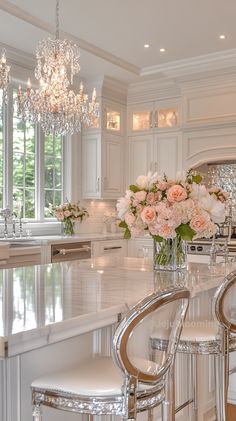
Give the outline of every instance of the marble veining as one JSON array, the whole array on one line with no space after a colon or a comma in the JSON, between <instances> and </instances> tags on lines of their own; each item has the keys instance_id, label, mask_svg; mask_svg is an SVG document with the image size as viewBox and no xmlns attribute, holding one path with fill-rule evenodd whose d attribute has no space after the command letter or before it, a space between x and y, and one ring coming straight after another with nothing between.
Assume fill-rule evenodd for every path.
<instances>
[{"instance_id":1,"label":"marble veining","mask_svg":"<svg viewBox=\"0 0 236 421\"><path fill-rule=\"evenodd\" d=\"M160 290L174 284L186 285L190 289L192 297L215 288L231 270L235 269L236 265L232 263L226 266L220 264L211 269L205 264L190 263L186 272L153 272L151 262L146 259L126 258L122 259L102 257L96 259L67 262L0 270L0 355L2 356L5 344L8 348L8 355L14 355L86 332L116 322L118 314L124 312L136 302L155 290Z\"/></svg>"}]
</instances>

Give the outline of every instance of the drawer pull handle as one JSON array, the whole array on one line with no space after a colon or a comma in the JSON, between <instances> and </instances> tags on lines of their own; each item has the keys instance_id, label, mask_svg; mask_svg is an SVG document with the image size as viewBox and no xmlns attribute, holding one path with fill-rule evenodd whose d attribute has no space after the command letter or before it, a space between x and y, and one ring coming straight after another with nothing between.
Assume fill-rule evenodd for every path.
<instances>
[{"instance_id":1,"label":"drawer pull handle","mask_svg":"<svg viewBox=\"0 0 236 421\"><path fill-rule=\"evenodd\" d=\"M73 249L57 249L57 251L58 253L63 255L79 252L87 252L91 250L91 247L87 246L86 247L82 247Z\"/></svg>"},{"instance_id":2,"label":"drawer pull handle","mask_svg":"<svg viewBox=\"0 0 236 421\"><path fill-rule=\"evenodd\" d=\"M122 247L120 246L113 246L109 247L104 247L104 249L105 251L110 250L122 249Z\"/></svg>"}]
</instances>

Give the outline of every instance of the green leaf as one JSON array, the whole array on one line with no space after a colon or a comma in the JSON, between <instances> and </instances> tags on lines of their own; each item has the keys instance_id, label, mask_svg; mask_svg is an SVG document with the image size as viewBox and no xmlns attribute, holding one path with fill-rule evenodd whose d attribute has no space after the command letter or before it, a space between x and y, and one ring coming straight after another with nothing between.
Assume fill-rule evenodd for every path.
<instances>
[{"instance_id":1,"label":"green leaf","mask_svg":"<svg viewBox=\"0 0 236 421\"><path fill-rule=\"evenodd\" d=\"M193 175L192 177L192 181L197 184L200 184L202 182L203 178L200 174L196 174L198 175Z\"/></svg>"},{"instance_id":2,"label":"green leaf","mask_svg":"<svg viewBox=\"0 0 236 421\"><path fill-rule=\"evenodd\" d=\"M131 238L131 233L129 229L127 228L125 231L124 236L125 240L126 238L127 240Z\"/></svg>"},{"instance_id":3,"label":"green leaf","mask_svg":"<svg viewBox=\"0 0 236 421\"><path fill-rule=\"evenodd\" d=\"M182 239L187 241L191 241L196 233L188 224L181 224L177 229L176 227L176 232Z\"/></svg>"},{"instance_id":4,"label":"green leaf","mask_svg":"<svg viewBox=\"0 0 236 421\"><path fill-rule=\"evenodd\" d=\"M130 185L129 188L132 192L136 193L137 192L141 190L135 185Z\"/></svg>"},{"instance_id":5,"label":"green leaf","mask_svg":"<svg viewBox=\"0 0 236 421\"><path fill-rule=\"evenodd\" d=\"M161 242L163 239L164 238L158 235L154 235L152 236L153 238L156 242Z\"/></svg>"},{"instance_id":6,"label":"green leaf","mask_svg":"<svg viewBox=\"0 0 236 421\"><path fill-rule=\"evenodd\" d=\"M128 227L127 223L125 221L121 221L119 224L119 227L127 229Z\"/></svg>"}]
</instances>

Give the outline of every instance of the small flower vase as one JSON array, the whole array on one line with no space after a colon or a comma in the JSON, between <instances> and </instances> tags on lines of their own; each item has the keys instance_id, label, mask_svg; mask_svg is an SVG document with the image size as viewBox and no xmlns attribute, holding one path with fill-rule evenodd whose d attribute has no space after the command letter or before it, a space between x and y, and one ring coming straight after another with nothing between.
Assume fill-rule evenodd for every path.
<instances>
[{"instance_id":1,"label":"small flower vase","mask_svg":"<svg viewBox=\"0 0 236 421\"><path fill-rule=\"evenodd\" d=\"M63 227L64 235L70 236L74 235L74 222L70 221L72 220L68 218L69 219L66 219L63 223Z\"/></svg>"},{"instance_id":2,"label":"small flower vase","mask_svg":"<svg viewBox=\"0 0 236 421\"><path fill-rule=\"evenodd\" d=\"M159 241L154 240L154 270L160 270L173 271L186 269L187 265L187 246L186 242L181 237L177 235L174 239L163 239Z\"/></svg>"}]
</instances>

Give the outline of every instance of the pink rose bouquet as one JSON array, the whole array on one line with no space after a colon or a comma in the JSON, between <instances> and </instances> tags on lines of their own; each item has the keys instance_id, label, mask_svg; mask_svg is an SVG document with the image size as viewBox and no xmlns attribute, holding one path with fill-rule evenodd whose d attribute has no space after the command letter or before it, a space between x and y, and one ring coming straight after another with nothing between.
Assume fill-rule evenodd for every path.
<instances>
[{"instance_id":1,"label":"pink rose bouquet","mask_svg":"<svg viewBox=\"0 0 236 421\"><path fill-rule=\"evenodd\" d=\"M174 181L165 176L161 177L156 173L138 177L135 184L131 185L125 196L119 199L117 203L118 216L121 220L119 226L125 229L124 235L126 239L137 236L141 236L148 233L153 237L155 241L161 243L165 240L175 241L178 245L182 247L181 241L185 240L189 241L196 238L210 238L216 233L217 225L224 222L226 217L226 207L227 193L224 192L217 188L207 189L202 183L202 176L194 174L191 170L185 174L179 175ZM166 258L162 254L163 264Z\"/></svg>"},{"instance_id":2,"label":"pink rose bouquet","mask_svg":"<svg viewBox=\"0 0 236 421\"><path fill-rule=\"evenodd\" d=\"M52 207L51 210L52 215L56 217L58 221L64 223L64 230L65 234L71 235L74 234L74 223L77 221L82 222L83 219L89 216L88 211L84 208L79 206L79 202L75 203L68 201L56 207Z\"/></svg>"}]
</instances>

